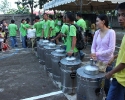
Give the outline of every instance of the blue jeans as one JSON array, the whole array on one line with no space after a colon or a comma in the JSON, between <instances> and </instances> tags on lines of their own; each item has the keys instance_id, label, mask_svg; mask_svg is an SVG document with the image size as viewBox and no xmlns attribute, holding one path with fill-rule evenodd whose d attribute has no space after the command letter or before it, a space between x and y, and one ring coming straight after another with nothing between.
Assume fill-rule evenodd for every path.
<instances>
[{"instance_id":1,"label":"blue jeans","mask_svg":"<svg viewBox=\"0 0 125 100\"><path fill-rule=\"evenodd\" d=\"M25 48L27 47L26 41L27 37L26 36L22 36L22 47Z\"/></svg>"},{"instance_id":2,"label":"blue jeans","mask_svg":"<svg viewBox=\"0 0 125 100\"><path fill-rule=\"evenodd\" d=\"M125 100L125 96L124 98L125 94L125 87L124 87L120 84L119 84L115 78L112 80L112 81L108 94L107 98L105 99L108 100Z\"/></svg>"},{"instance_id":3,"label":"blue jeans","mask_svg":"<svg viewBox=\"0 0 125 100\"><path fill-rule=\"evenodd\" d=\"M17 44L16 36L10 36L11 46L13 49Z\"/></svg>"},{"instance_id":4,"label":"blue jeans","mask_svg":"<svg viewBox=\"0 0 125 100\"><path fill-rule=\"evenodd\" d=\"M105 91L106 96L107 96L110 86L110 82L111 84L110 79L105 79L104 91ZM106 68L106 72L110 72L113 68L113 64L111 65Z\"/></svg>"}]
</instances>

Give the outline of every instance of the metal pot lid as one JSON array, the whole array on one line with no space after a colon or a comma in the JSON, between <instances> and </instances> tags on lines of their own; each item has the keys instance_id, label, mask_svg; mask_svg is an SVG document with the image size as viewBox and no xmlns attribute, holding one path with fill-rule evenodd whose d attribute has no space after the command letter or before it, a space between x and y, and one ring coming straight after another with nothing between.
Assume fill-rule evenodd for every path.
<instances>
[{"instance_id":1,"label":"metal pot lid","mask_svg":"<svg viewBox=\"0 0 125 100\"><path fill-rule=\"evenodd\" d=\"M57 45L54 43L49 43L48 46L51 47L55 47Z\"/></svg>"},{"instance_id":2,"label":"metal pot lid","mask_svg":"<svg viewBox=\"0 0 125 100\"><path fill-rule=\"evenodd\" d=\"M61 64L66 65L70 65L68 66L73 65L77 65L81 64L81 60L74 57L68 57L61 59L61 62L60 60Z\"/></svg>"},{"instance_id":3,"label":"metal pot lid","mask_svg":"<svg viewBox=\"0 0 125 100\"><path fill-rule=\"evenodd\" d=\"M65 59L68 61L72 61L76 60L76 58L72 56L73 57L66 57Z\"/></svg>"},{"instance_id":4,"label":"metal pot lid","mask_svg":"<svg viewBox=\"0 0 125 100\"><path fill-rule=\"evenodd\" d=\"M96 66L87 65L86 67L85 65L83 72L84 70L84 73L92 75L98 74L99 72L99 68Z\"/></svg>"},{"instance_id":5,"label":"metal pot lid","mask_svg":"<svg viewBox=\"0 0 125 100\"><path fill-rule=\"evenodd\" d=\"M43 49L44 48L46 50L55 50L57 48L55 47L51 47L47 45L44 45Z\"/></svg>"},{"instance_id":6,"label":"metal pot lid","mask_svg":"<svg viewBox=\"0 0 125 100\"><path fill-rule=\"evenodd\" d=\"M48 41L50 40L44 40L41 42L46 43L50 42Z\"/></svg>"},{"instance_id":7,"label":"metal pot lid","mask_svg":"<svg viewBox=\"0 0 125 100\"><path fill-rule=\"evenodd\" d=\"M56 51L57 50L53 51L52 50L51 55L59 57L65 57L66 56L66 52L65 51L61 53L56 52Z\"/></svg>"},{"instance_id":8,"label":"metal pot lid","mask_svg":"<svg viewBox=\"0 0 125 100\"><path fill-rule=\"evenodd\" d=\"M90 79L91 80L100 78L104 78L106 73L99 72L99 73L94 75L86 74L84 71L85 67L84 66L82 67L77 69L77 77L80 77L80 79L84 78L85 79Z\"/></svg>"},{"instance_id":9,"label":"metal pot lid","mask_svg":"<svg viewBox=\"0 0 125 100\"><path fill-rule=\"evenodd\" d=\"M85 71L98 71L100 69L98 67L89 65L84 67Z\"/></svg>"},{"instance_id":10,"label":"metal pot lid","mask_svg":"<svg viewBox=\"0 0 125 100\"><path fill-rule=\"evenodd\" d=\"M63 49L56 49L55 51L58 53L64 53L66 51Z\"/></svg>"}]
</instances>

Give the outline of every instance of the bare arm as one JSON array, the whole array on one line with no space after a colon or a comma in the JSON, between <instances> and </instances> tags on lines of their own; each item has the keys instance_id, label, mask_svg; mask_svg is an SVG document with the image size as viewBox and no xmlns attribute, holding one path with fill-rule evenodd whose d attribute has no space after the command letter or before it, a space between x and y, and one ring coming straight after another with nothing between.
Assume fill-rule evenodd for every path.
<instances>
[{"instance_id":1,"label":"bare arm","mask_svg":"<svg viewBox=\"0 0 125 100\"><path fill-rule=\"evenodd\" d=\"M106 78L108 78L108 79L112 77L112 75L118 72L119 72L125 68L125 63L120 63L120 64L108 73L106 74Z\"/></svg>"},{"instance_id":2,"label":"bare arm","mask_svg":"<svg viewBox=\"0 0 125 100\"><path fill-rule=\"evenodd\" d=\"M76 45L76 36L73 36L72 39L72 46L71 48L73 51Z\"/></svg>"}]
</instances>

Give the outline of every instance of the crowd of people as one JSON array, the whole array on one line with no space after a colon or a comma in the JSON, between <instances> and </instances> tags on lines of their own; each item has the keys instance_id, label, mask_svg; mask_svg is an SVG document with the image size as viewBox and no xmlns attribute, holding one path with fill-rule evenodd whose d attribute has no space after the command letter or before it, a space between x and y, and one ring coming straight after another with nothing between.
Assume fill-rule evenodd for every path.
<instances>
[{"instance_id":1,"label":"crowd of people","mask_svg":"<svg viewBox=\"0 0 125 100\"><path fill-rule=\"evenodd\" d=\"M43 14L42 21L39 16L35 17L33 25L30 24L30 20L27 18L28 19L23 19L21 20L21 24L19 30L23 49L28 47L28 42L26 41L31 41L32 45L32 47L34 47L35 41L39 41L41 39L47 39L54 43L59 44L60 42L63 43L64 47L63 47L66 51L68 56L73 56L77 57L82 60L83 56L84 56L83 51L84 48L80 49L76 46L78 41L77 34L78 28L79 28L83 29L81 30L82 38L84 43L82 44L86 45L88 41L88 36L91 35L92 39L93 39L91 49L91 58L92 58L97 61L102 61L102 62L107 64L106 73L107 71L106 78L107 78L105 82L105 88L104 88L107 98L106 100L124 100L125 82L125 35L123 38L119 53L119 54L114 56L116 41L116 34L114 30L109 28L109 22L108 17L104 14L98 15L96 19L92 21L91 20L91 25L86 21L84 19L81 13L79 12L75 14L72 12L67 12L61 16L57 16L55 20L53 15L49 15L46 13ZM0 27L0 42L1 50L5 50L3 43L7 44L7 35L8 33L10 38L11 44L11 48L14 48L18 46L16 38L18 29L17 25L16 25L14 20L11 20L11 24L8 25L3 21ZM120 4L119 5L117 9L118 13L118 20L121 26L125 28L125 2ZM113 60L117 58L115 69L114 67ZM111 85L110 84L110 79L113 75L113 79ZM9 44L8 46L5 48L9 48Z\"/></svg>"}]
</instances>

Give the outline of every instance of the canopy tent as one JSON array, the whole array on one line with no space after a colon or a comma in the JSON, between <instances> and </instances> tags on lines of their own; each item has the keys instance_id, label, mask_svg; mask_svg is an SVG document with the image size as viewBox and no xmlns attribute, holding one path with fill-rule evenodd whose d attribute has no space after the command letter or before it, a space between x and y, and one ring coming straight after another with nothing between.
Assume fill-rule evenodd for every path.
<instances>
[{"instance_id":1,"label":"canopy tent","mask_svg":"<svg viewBox=\"0 0 125 100\"><path fill-rule=\"evenodd\" d=\"M100 11L98 10L110 10L115 9L118 3L125 2L122 0L53 0L49 2L44 5L44 10L52 9L55 10L59 10L74 11L80 11L78 10L82 11L86 11L89 10L91 11L96 10Z\"/></svg>"}]
</instances>

